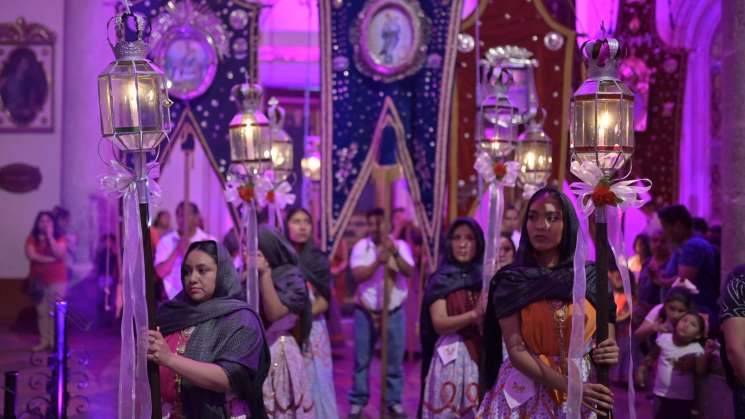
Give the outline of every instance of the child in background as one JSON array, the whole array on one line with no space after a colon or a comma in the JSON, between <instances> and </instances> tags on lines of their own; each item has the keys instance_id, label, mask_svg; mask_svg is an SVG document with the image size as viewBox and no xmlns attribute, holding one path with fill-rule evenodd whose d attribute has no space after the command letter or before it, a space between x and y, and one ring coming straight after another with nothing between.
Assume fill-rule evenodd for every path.
<instances>
[{"instance_id":1,"label":"child in background","mask_svg":"<svg viewBox=\"0 0 745 419\"><path fill-rule=\"evenodd\" d=\"M656 354L658 358L656 376L653 393L656 397L655 404L655 419L666 419L670 418L683 419L691 418L695 403L696 384L696 377L707 373L710 355L715 350L715 346L707 342L706 349L702 346L705 336L705 322L702 316L695 312L689 312L682 316L675 326L673 333L660 333L656 340L657 347Z\"/></svg>"},{"instance_id":2,"label":"child in background","mask_svg":"<svg viewBox=\"0 0 745 419\"><path fill-rule=\"evenodd\" d=\"M691 310L693 304L692 295L688 289L681 287L674 287L669 290L665 296L662 304L659 304L652 308L644 319L642 323L635 331L633 336L640 347L640 351L645 357L639 364L635 376L635 384L640 389L645 389L647 384L648 371L653 367L654 360L649 356L655 346L654 339L654 335L660 333L671 333L674 329L676 323L685 313Z\"/></svg>"},{"instance_id":3,"label":"child in background","mask_svg":"<svg viewBox=\"0 0 745 419\"><path fill-rule=\"evenodd\" d=\"M693 305L692 294L689 290L683 287L673 287L667 293L662 304L659 304L652 308L645 318L641 325L634 333L634 338L641 342L645 341L649 337L656 333L672 333L677 322L683 315L690 311Z\"/></svg>"}]
</instances>

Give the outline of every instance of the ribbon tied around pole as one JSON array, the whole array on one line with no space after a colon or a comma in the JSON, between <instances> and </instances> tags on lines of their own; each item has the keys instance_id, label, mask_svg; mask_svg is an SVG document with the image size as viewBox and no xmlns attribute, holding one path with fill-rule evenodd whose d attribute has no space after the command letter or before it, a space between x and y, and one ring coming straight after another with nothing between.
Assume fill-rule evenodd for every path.
<instances>
[{"instance_id":1,"label":"ribbon tied around pole","mask_svg":"<svg viewBox=\"0 0 745 419\"><path fill-rule=\"evenodd\" d=\"M633 306L630 277L628 270L628 261L625 254L625 244L622 227L623 209L642 207L646 201L639 196L651 190L652 182L648 179L637 179L613 181L605 175L595 162L587 161L580 163L573 160L569 170L581 180L570 184L570 189L576 194L584 216L588 217L597 209L604 211L608 226L608 241L622 279L624 292L629 309L633 314ZM585 352L584 331L584 305L586 289L586 274L585 267L587 255L587 244L590 239L586 227L586 218L578 235L575 251L574 268L572 329L570 339L568 366L568 418L577 418L581 416L582 387L581 364ZM629 339L628 399L629 419L636 419L632 351L632 343ZM629 323L629 336L631 336L631 321Z\"/></svg>"},{"instance_id":2,"label":"ribbon tied around pole","mask_svg":"<svg viewBox=\"0 0 745 419\"><path fill-rule=\"evenodd\" d=\"M517 179L519 168L519 163L514 161L503 162L494 160L486 153L481 153L477 158L473 168L489 186L489 192L488 211L489 217L488 221L482 281L482 292L488 292L490 282L498 267L497 252L504 209L504 186L514 187Z\"/></svg>"},{"instance_id":3,"label":"ribbon tied around pole","mask_svg":"<svg viewBox=\"0 0 745 419\"><path fill-rule=\"evenodd\" d=\"M112 159L109 163L110 173L100 178L101 189L111 196L123 198L123 214L124 226L123 240L122 289L123 307L121 329L120 369L118 392L118 417L134 419L151 416L151 401L147 370L147 343L148 315L146 302L144 257L142 244L137 187L138 183L144 181L147 188L149 200L155 205L160 202L161 190L155 179L159 177L159 164L155 162L148 163L144 168L143 177L138 178L137 174L118 161Z\"/></svg>"}]
</instances>

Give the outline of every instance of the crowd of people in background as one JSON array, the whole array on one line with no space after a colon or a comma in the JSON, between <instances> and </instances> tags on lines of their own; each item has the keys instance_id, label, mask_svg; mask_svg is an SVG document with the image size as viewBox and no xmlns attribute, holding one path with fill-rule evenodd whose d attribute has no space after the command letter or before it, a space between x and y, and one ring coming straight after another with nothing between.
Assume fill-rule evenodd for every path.
<instances>
[{"instance_id":1,"label":"crowd of people in background","mask_svg":"<svg viewBox=\"0 0 745 419\"><path fill-rule=\"evenodd\" d=\"M178 204L173 227L169 212L159 211L152 223L153 260L161 289L160 331L150 335L149 358L161 364L163 389L168 408L188 412L185 417L223 417L215 411L252 412L253 417L339 417L334 389L332 349L348 345L338 324L342 312L353 315L354 374L349 398L351 419L360 417L369 399L369 366L380 333L382 311L388 312L387 414L402 419L403 364L406 356L422 360L420 417L492 417L538 411L561 416L571 382L566 379L573 262L578 225L573 207L561 192L545 188L534 195L524 208L506 207L498 247L498 272L487 289L481 289L485 234L477 222L467 217L454 220L444 231L434 273L421 231L402 208L392 210L390 235L384 232L384 211L374 208L358 218L362 231L348 231L329 257L314 241L314 219L302 208L288 210L283 234L265 227L259 233L261 308L258 314L245 307L245 279L240 241L234 228L219 242L203 229L198 206ZM613 290L610 340L592 343L595 322L586 323L586 348L583 409L599 412L614 402L609 388L586 382L592 364L611 365L613 385L627 387L631 378L640 396L654 401L655 418L723 417L733 409L737 418L745 417L745 270L741 266L720 282L721 227L693 217L683 205L669 205L655 212L660 226L651 225L635 238L629 264L633 301L627 301L618 265L611 260L608 276ZM31 266L24 289L36 305L40 340L34 352L51 348L53 329L49 312L56 299L65 297L75 260L77 239L69 229L70 213L59 207L38 213L24 247ZM116 233L101 236L90 277L100 291L99 312L112 325L121 314L121 251ZM530 397L521 401L500 389L512 382L533 383ZM594 265L587 266L588 285L585 313L595 312ZM383 283L388 271L393 279L388 306L383 308ZM727 382L732 395L732 405L710 401L712 390L720 401ZM245 391L255 389L261 400ZM266 332L255 333L262 323Z\"/></svg>"}]
</instances>

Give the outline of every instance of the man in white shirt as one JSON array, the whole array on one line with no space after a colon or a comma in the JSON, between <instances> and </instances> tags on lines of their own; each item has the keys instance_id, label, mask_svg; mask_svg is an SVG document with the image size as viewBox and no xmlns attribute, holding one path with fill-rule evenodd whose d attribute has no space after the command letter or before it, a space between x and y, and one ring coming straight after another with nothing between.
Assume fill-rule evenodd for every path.
<instances>
[{"instance_id":1,"label":"man in white shirt","mask_svg":"<svg viewBox=\"0 0 745 419\"><path fill-rule=\"evenodd\" d=\"M405 310L401 309L408 293L407 278L413 270L414 263L410 248L404 241L393 239L383 232L385 214L381 208L374 208L367 213L368 232L369 236L358 241L351 252L350 265L353 277L357 285L354 331L355 335L355 359L353 387L349 394L350 408L349 418L360 418L363 410L369 399L368 372L375 342L380 333L380 317L383 307L383 297L385 270L394 267L397 272L392 272L394 279L388 305L388 335L387 352L386 403L390 418L405 418L406 415L401 405L401 398L403 386L403 363L405 344Z\"/></svg>"},{"instance_id":2,"label":"man in white shirt","mask_svg":"<svg viewBox=\"0 0 745 419\"><path fill-rule=\"evenodd\" d=\"M180 202L175 211L178 228L162 237L159 241L156 249L154 262L157 275L162 278L165 291L169 300L176 296L183 288L181 277L181 267L184 256L190 244L194 242L215 239L198 227L200 218L199 208L193 203L189 203L189 209L188 214L184 214L184 203Z\"/></svg>"}]
</instances>

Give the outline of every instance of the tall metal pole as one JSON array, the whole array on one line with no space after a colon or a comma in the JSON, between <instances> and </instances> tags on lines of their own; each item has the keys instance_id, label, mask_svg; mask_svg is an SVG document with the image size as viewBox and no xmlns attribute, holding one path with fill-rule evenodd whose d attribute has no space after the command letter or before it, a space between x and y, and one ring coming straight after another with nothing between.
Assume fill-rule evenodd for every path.
<instances>
[{"instance_id":1,"label":"tall metal pole","mask_svg":"<svg viewBox=\"0 0 745 419\"><path fill-rule=\"evenodd\" d=\"M145 171L146 159L146 152L140 152L135 155L135 171L137 175L137 189L139 206L140 224L143 248L145 275L146 297L148 316L148 329L156 330L155 320L157 303L156 294L156 277L154 265L152 245L148 222L149 214L147 179ZM149 360L147 366L152 408L151 419L160 419L162 415L160 392L159 365Z\"/></svg>"},{"instance_id":2,"label":"tall metal pole","mask_svg":"<svg viewBox=\"0 0 745 419\"><path fill-rule=\"evenodd\" d=\"M4 412L3 417L6 419L16 419L16 415L17 385L18 371L8 371L3 375L5 376L4 383Z\"/></svg>"},{"instance_id":3,"label":"tall metal pole","mask_svg":"<svg viewBox=\"0 0 745 419\"><path fill-rule=\"evenodd\" d=\"M609 338L609 306L610 294L609 296L608 264L610 251L608 242L607 229L607 206L599 206L595 212L595 225L596 229L595 236L597 282L596 297L597 301L596 308L596 334L595 338L597 345ZM599 384L609 387L609 367L603 363L597 366L597 379ZM610 417L612 411L607 411L605 417Z\"/></svg>"},{"instance_id":4,"label":"tall metal pole","mask_svg":"<svg viewBox=\"0 0 745 419\"><path fill-rule=\"evenodd\" d=\"M55 303L54 320L54 350L50 360L53 364L53 369L50 392L51 394L50 416L54 419L63 419L67 418L66 412L68 397L66 386L68 369L67 368L67 301L58 301Z\"/></svg>"}]
</instances>

